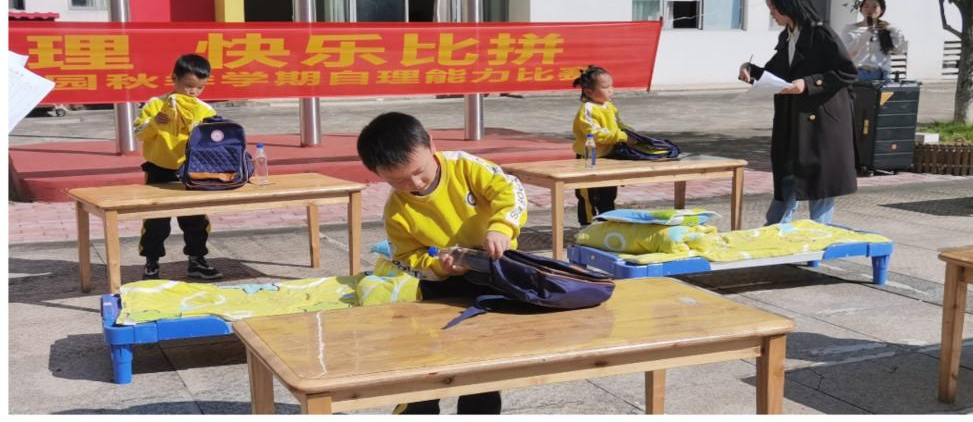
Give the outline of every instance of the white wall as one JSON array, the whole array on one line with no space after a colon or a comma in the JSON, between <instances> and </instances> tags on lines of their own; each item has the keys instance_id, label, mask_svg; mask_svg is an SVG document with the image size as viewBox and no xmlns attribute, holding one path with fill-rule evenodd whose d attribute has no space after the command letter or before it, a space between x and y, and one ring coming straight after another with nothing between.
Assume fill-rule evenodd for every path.
<instances>
[{"instance_id":1,"label":"white wall","mask_svg":"<svg viewBox=\"0 0 973 422\"><path fill-rule=\"evenodd\" d=\"M737 80L739 65L753 57L753 63L762 65L772 57L779 29L770 29L770 16L764 0L750 0L745 7L745 30L723 30L719 31L688 29L663 29L653 77L653 85L720 85L743 84Z\"/></svg>"},{"instance_id":2,"label":"white wall","mask_svg":"<svg viewBox=\"0 0 973 422\"><path fill-rule=\"evenodd\" d=\"M601 21L632 21L632 0L510 0L510 21L548 22Z\"/></svg>"},{"instance_id":3,"label":"white wall","mask_svg":"<svg viewBox=\"0 0 973 422\"><path fill-rule=\"evenodd\" d=\"M55 21L110 21L110 15L107 8L99 10L85 9L71 9L71 0L25 0L25 12L52 12L59 13L59 18ZM108 5L108 0L105 0L105 4Z\"/></svg>"}]
</instances>

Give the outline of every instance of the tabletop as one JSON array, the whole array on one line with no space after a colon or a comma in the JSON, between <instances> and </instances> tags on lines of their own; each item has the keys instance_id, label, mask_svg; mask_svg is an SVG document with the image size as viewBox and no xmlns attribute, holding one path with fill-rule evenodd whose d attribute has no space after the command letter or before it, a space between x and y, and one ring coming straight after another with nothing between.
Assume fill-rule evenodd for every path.
<instances>
[{"instance_id":1,"label":"tabletop","mask_svg":"<svg viewBox=\"0 0 973 422\"><path fill-rule=\"evenodd\" d=\"M447 330L441 328L469 304L444 302L415 302L248 319L234 323L234 330L251 350L256 350L285 384L306 391L320 391L369 385L384 380L405 380L429 377L433 366L439 370L494 370L541 363L567 362L577 359L706 344L715 342L783 334L795 329L790 319L728 300L715 293L668 278L646 278L619 281L612 299L597 307L568 311L524 314L492 312L465 321Z\"/></svg>"},{"instance_id":2,"label":"tabletop","mask_svg":"<svg viewBox=\"0 0 973 422\"><path fill-rule=\"evenodd\" d=\"M77 201L94 205L100 208L113 209L135 208L156 205L162 203L169 205L204 203L217 203L224 200L231 200L235 201L251 199L272 200L278 197L282 198L305 195L338 194L360 191L367 186L362 183L343 180L316 173L300 173L296 174L270 175L270 185L257 185L250 183L237 189L218 191L188 190L179 182L149 185L132 185L77 188L69 190L69 195Z\"/></svg>"},{"instance_id":3,"label":"tabletop","mask_svg":"<svg viewBox=\"0 0 973 422\"><path fill-rule=\"evenodd\" d=\"M944 249L940 251L939 258L944 261L965 267L973 267L973 245Z\"/></svg>"},{"instance_id":4,"label":"tabletop","mask_svg":"<svg viewBox=\"0 0 973 422\"><path fill-rule=\"evenodd\" d=\"M523 163L515 163L505 164L501 167L507 172L519 175L565 179L589 177L594 175L603 176L625 176L649 172L686 171L710 169L714 167L742 167L748 165L745 160L703 155L691 155L677 160L654 161L622 160L599 158L595 168L585 168L582 160L559 160Z\"/></svg>"}]
</instances>

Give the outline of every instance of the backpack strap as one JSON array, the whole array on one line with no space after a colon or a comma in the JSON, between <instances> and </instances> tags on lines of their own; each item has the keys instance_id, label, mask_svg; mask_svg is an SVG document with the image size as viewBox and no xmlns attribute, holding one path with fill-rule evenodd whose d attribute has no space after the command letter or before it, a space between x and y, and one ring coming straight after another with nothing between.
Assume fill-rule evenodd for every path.
<instances>
[{"instance_id":1,"label":"backpack strap","mask_svg":"<svg viewBox=\"0 0 973 422\"><path fill-rule=\"evenodd\" d=\"M507 296L499 294L493 295L480 295L475 298L472 305L444 326L443 329L447 329L458 324L466 319L474 317L495 309L495 308L487 304L491 302L509 302L514 301Z\"/></svg>"}]
</instances>

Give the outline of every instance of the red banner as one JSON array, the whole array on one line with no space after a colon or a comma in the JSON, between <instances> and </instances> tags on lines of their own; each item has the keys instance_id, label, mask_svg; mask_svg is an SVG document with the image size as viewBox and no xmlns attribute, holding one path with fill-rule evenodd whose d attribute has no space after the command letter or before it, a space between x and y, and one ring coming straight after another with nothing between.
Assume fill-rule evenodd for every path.
<instances>
[{"instance_id":1,"label":"red banner","mask_svg":"<svg viewBox=\"0 0 973 422\"><path fill-rule=\"evenodd\" d=\"M605 23L493 23L469 24L405 23L146 23L9 22L9 50L29 57L27 68L57 83L43 103L98 103L141 102L171 90L171 72L177 56L194 52L208 58L213 70L202 99L232 99L485 93L569 90L580 69L592 63L605 68L613 75L615 88L649 88L661 29L660 21Z\"/></svg>"}]
</instances>

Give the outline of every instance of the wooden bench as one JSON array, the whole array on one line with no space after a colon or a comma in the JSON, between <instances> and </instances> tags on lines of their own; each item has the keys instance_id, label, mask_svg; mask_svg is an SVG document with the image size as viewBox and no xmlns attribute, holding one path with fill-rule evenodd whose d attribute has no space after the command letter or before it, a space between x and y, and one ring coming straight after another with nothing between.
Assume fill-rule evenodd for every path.
<instances>
[{"instance_id":1,"label":"wooden bench","mask_svg":"<svg viewBox=\"0 0 973 422\"><path fill-rule=\"evenodd\" d=\"M349 272L354 274L360 271L361 213L361 192L367 185L312 173L270 176L271 184L262 186L250 184L235 190L217 191L188 191L179 183L78 188L68 191L76 204L81 290L88 293L91 289L91 278L89 242L89 213L98 216L103 220L105 235L106 263L108 268L109 291L116 294L121 287L120 264L120 244L118 226L119 220L171 217L292 207L306 207L311 266L315 268L320 266L320 246L318 206L328 204L348 204L349 252Z\"/></svg>"},{"instance_id":2,"label":"wooden bench","mask_svg":"<svg viewBox=\"0 0 973 422\"><path fill-rule=\"evenodd\" d=\"M700 155L687 157L677 160L656 162L604 159L598 159L596 168L586 168L579 159L507 164L502 166L504 171L517 177L524 183L545 187L551 190L552 249L554 258L566 260L563 238L564 216L564 190L614 186L672 182L674 186L674 208L685 208L686 181L727 178L732 179L730 216L731 230L741 229L742 213L742 200L744 168L748 163L744 160Z\"/></svg>"},{"instance_id":3,"label":"wooden bench","mask_svg":"<svg viewBox=\"0 0 973 422\"><path fill-rule=\"evenodd\" d=\"M942 323L942 336L939 369L939 400L945 403L953 403L955 399L960 360L962 349L962 340L968 285L973 283L973 245L942 250L938 258L946 262Z\"/></svg>"},{"instance_id":4,"label":"wooden bench","mask_svg":"<svg viewBox=\"0 0 973 422\"><path fill-rule=\"evenodd\" d=\"M646 413L663 413L666 368L757 357L757 413L781 413L784 381L785 336L795 328L790 319L728 300L719 295L670 278L645 278L620 281L612 298L600 306L579 310L530 314L486 313L443 331L442 327L469 305L464 301L438 301L403 303L249 319L233 322L233 330L246 345L253 413L274 413L274 376L299 399L303 413L327 413L544 384L639 372L645 372Z\"/></svg>"}]
</instances>

